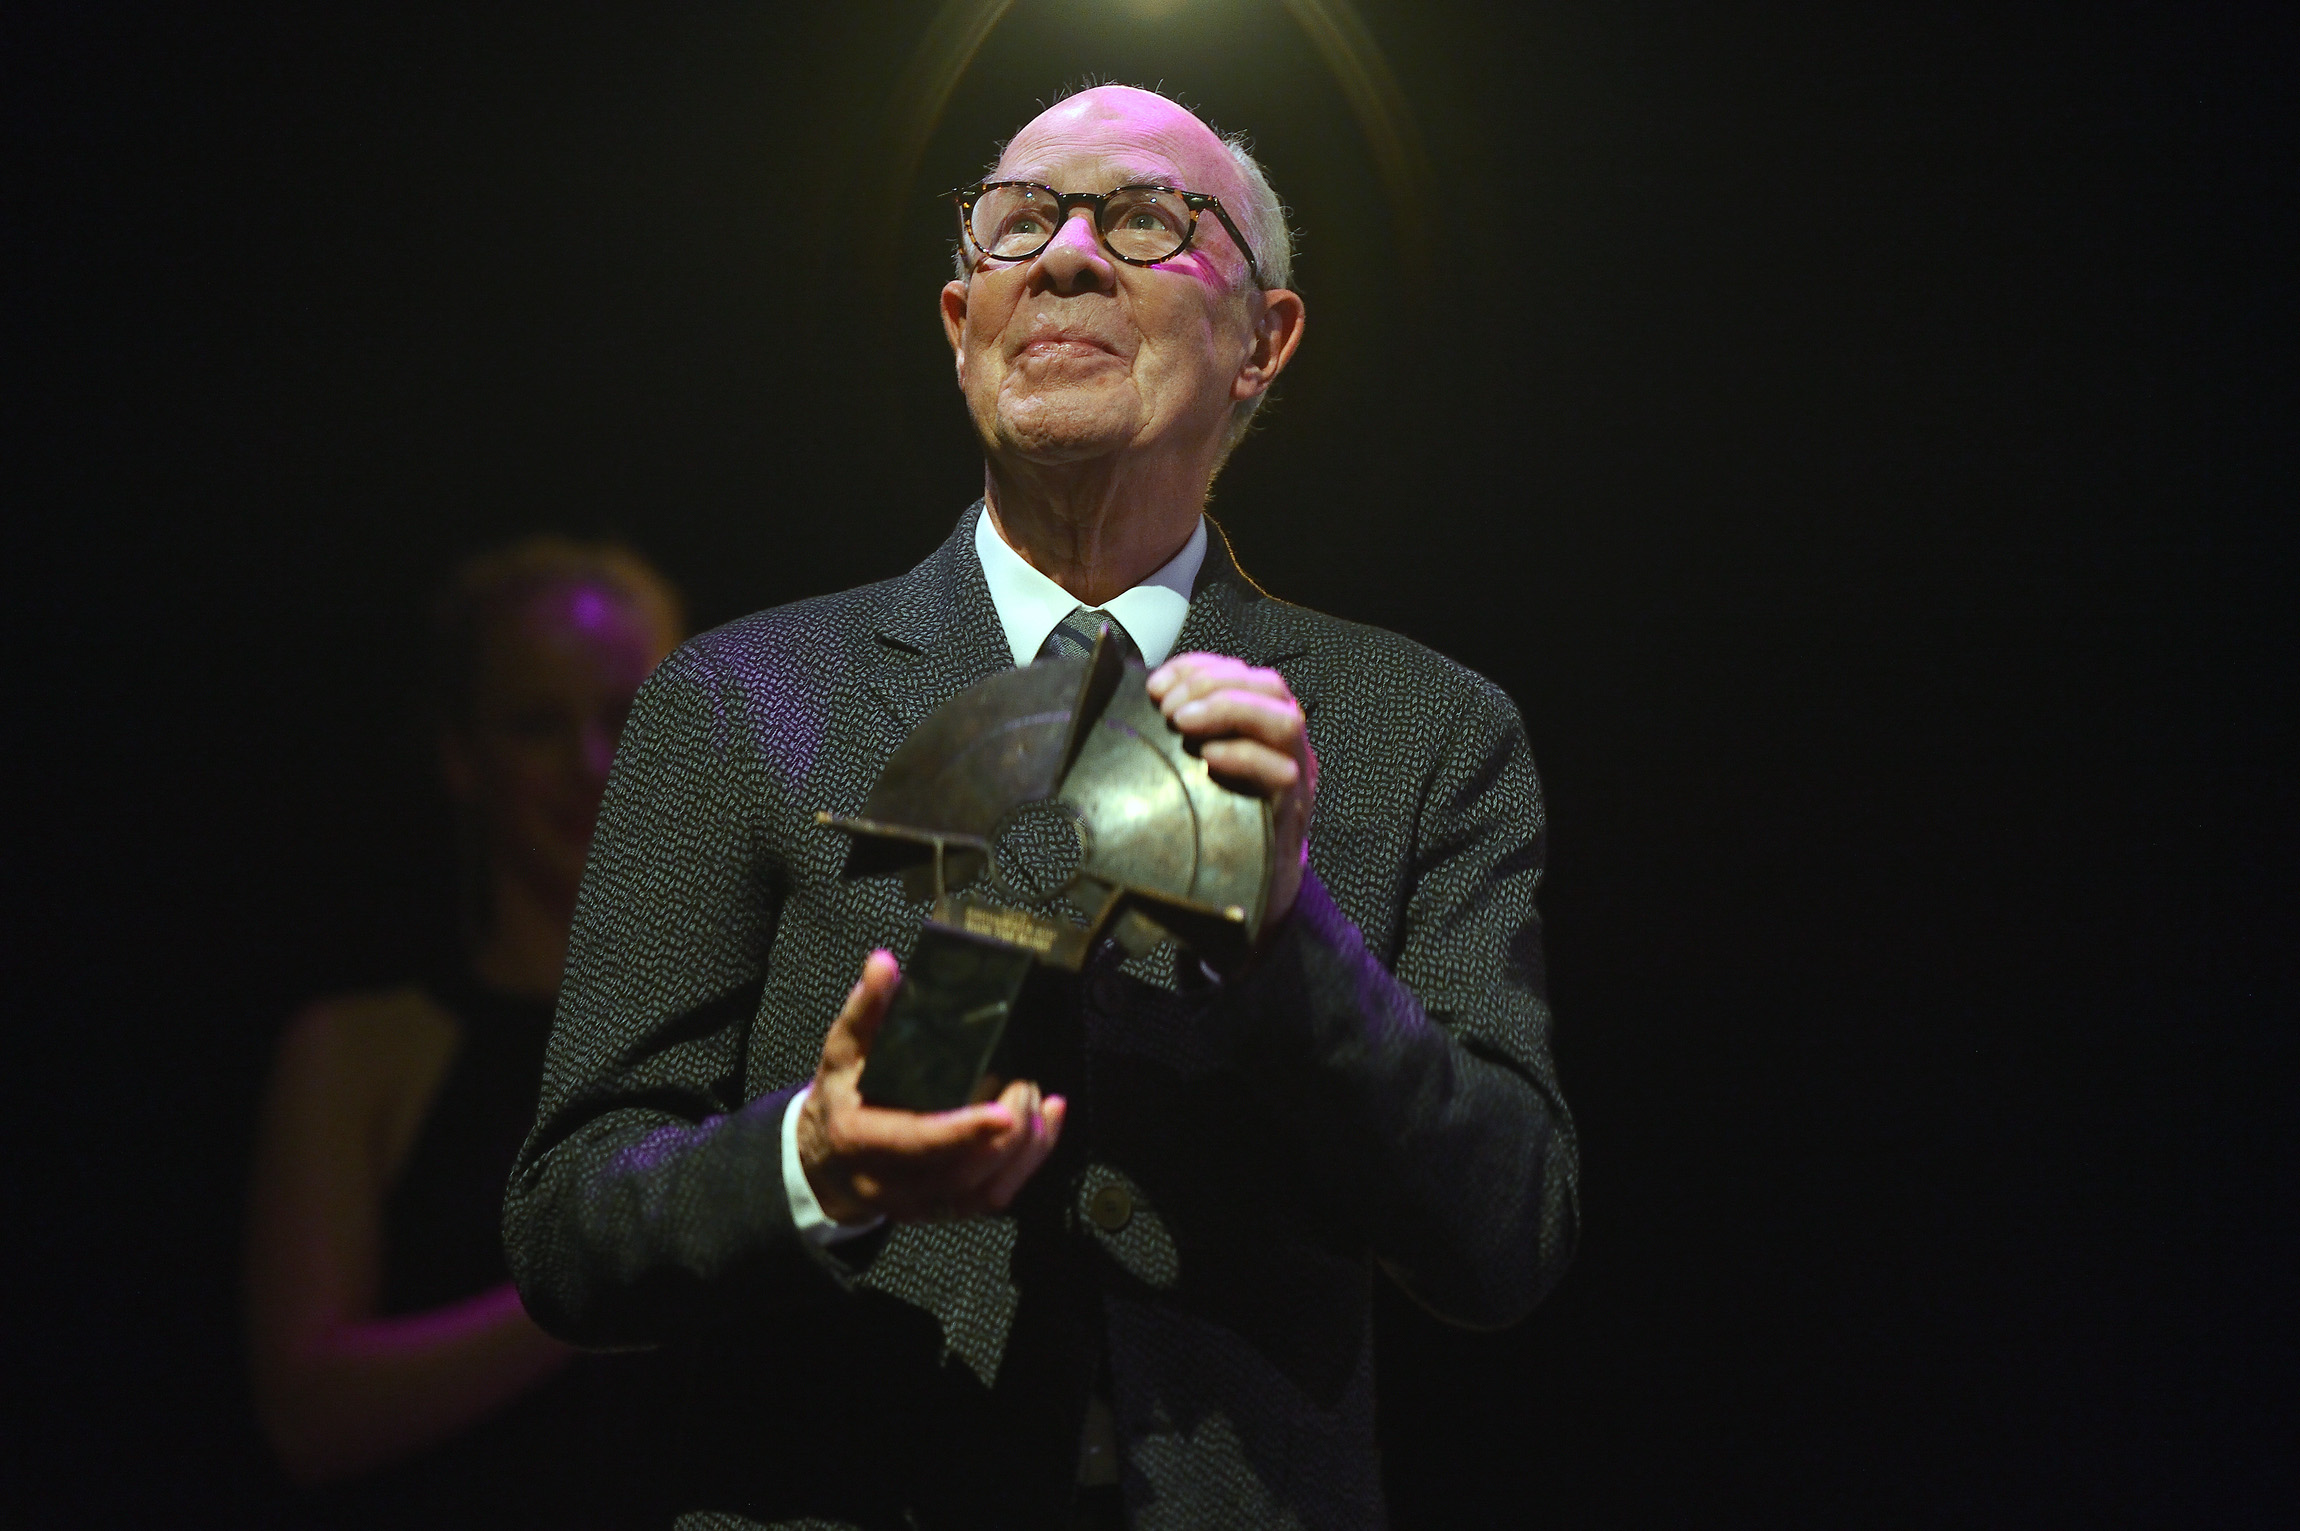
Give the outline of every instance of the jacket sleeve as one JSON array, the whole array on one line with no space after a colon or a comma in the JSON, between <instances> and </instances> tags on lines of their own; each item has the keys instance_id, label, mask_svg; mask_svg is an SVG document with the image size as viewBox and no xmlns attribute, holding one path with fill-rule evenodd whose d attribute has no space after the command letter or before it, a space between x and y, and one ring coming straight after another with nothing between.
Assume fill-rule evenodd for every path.
<instances>
[{"instance_id":1,"label":"jacket sleeve","mask_svg":"<svg viewBox=\"0 0 2300 1531\"><path fill-rule=\"evenodd\" d=\"M1515 709L1493 692L1488 706L1464 708L1423 792L1394 971L1374 953L1313 871L1271 945L1235 988L1245 1040L1284 1131L1329 1183L1346 1188L1376 1255L1405 1290L1440 1317L1474 1327L1503 1327L1523 1317L1560 1276L1576 1240L1578 1163L1575 1135L1551 1062L1536 896L1544 858L1544 814L1529 747Z\"/></svg>"},{"instance_id":2,"label":"jacket sleeve","mask_svg":"<svg viewBox=\"0 0 2300 1531\"><path fill-rule=\"evenodd\" d=\"M507 1193L504 1224L508 1262L530 1314L555 1335L589 1345L641 1344L838 1293L840 1263L799 1239L781 1177L781 1113L803 1083L745 1102L744 1060L776 916L781 874L753 820L770 789L730 728L723 692L707 661L691 646L668 659L638 695L605 795L571 933L568 966L546 1059L538 1121L520 1152Z\"/></svg>"}]
</instances>

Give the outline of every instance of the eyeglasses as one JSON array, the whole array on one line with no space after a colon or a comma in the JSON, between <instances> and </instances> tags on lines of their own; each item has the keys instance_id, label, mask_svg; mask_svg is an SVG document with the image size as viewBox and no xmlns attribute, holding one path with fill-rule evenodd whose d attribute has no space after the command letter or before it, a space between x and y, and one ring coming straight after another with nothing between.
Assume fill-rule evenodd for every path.
<instances>
[{"instance_id":1,"label":"eyeglasses","mask_svg":"<svg viewBox=\"0 0 2300 1531\"><path fill-rule=\"evenodd\" d=\"M1127 185L1106 193L1065 192L1037 183L995 180L948 193L958 206L964 238L982 257L1010 261L1029 260L1050 245L1074 206L1091 206L1099 241L1112 256L1128 264L1147 267L1177 257L1192 246L1201 211L1211 209L1245 257L1253 280L1260 287L1259 267L1251 247L1216 196L1155 184Z\"/></svg>"}]
</instances>

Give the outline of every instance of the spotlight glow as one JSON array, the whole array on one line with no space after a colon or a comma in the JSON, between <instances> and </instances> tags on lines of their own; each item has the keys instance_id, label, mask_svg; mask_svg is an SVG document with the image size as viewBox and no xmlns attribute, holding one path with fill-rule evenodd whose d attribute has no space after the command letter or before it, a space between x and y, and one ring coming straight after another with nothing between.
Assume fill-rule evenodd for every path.
<instances>
[{"instance_id":1,"label":"spotlight glow","mask_svg":"<svg viewBox=\"0 0 2300 1531\"><path fill-rule=\"evenodd\" d=\"M1392 207L1399 249L1410 271L1426 271L1428 257L1420 208L1433 175L1407 102L1377 40L1349 0L1281 0L1340 87L1365 136ZM944 0L922 37L894 91L885 195L892 206L910 194L922 153L955 86L987 36L1011 8L1014 0ZM1188 0L1119 0L1143 17L1164 17L1181 9ZM888 220L879 259L882 276L891 276L894 266L893 220Z\"/></svg>"}]
</instances>

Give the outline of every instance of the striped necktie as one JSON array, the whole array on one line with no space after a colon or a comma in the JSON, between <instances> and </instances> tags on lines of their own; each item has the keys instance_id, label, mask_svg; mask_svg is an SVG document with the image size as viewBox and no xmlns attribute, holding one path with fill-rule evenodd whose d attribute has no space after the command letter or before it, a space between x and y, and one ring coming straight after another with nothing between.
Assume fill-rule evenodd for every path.
<instances>
[{"instance_id":1,"label":"striped necktie","mask_svg":"<svg viewBox=\"0 0 2300 1531\"><path fill-rule=\"evenodd\" d=\"M1090 654L1099 628L1107 623L1124 657L1140 660L1140 652L1125 628L1105 609L1089 609L1081 605L1074 608L1047 636L1036 656L1037 661L1067 658L1083 658Z\"/></svg>"}]
</instances>

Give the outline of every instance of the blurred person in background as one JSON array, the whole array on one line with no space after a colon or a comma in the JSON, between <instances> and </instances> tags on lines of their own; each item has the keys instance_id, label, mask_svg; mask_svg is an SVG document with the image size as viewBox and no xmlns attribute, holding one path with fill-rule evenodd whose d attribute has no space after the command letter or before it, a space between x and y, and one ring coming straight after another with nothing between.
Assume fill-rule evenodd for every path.
<instances>
[{"instance_id":1,"label":"blurred person in background","mask_svg":"<svg viewBox=\"0 0 2300 1531\"><path fill-rule=\"evenodd\" d=\"M632 1447L634 1432L663 1417L648 1399L664 1382L646 1355L582 1356L532 1323L508 1278L499 1229L504 1183L536 1108L542 1063L585 855L624 718L640 685L685 634L679 597L658 572L622 548L535 538L466 562L443 588L435 611L428 695L442 775L461 830L461 951L401 988L324 998L288 1026L275 1058L258 1142L248 1230L245 1301L254 1396L265 1436L316 1524L602 1527L663 1523Z\"/></svg>"}]
</instances>

